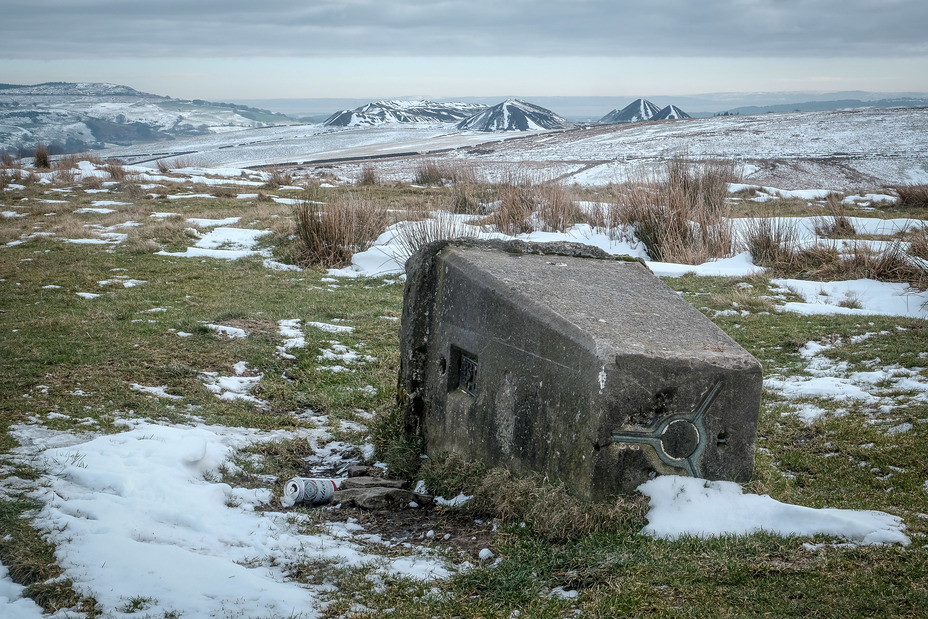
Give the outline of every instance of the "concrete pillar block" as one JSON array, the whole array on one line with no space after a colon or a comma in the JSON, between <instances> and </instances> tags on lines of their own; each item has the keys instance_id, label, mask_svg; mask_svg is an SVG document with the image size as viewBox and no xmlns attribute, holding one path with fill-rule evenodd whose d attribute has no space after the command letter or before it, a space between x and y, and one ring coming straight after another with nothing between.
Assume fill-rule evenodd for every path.
<instances>
[{"instance_id":1,"label":"concrete pillar block","mask_svg":"<svg viewBox=\"0 0 928 619\"><path fill-rule=\"evenodd\" d=\"M657 474L676 474L746 482L752 475L762 378L760 362L655 276L640 261L615 258L596 248L574 243L533 244L516 241L440 241L423 246L409 261L400 336L399 399L404 411L407 433L424 435L428 453L454 452L520 473L538 472L567 484L577 496L594 500L632 489Z\"/></svg>"}]
</instances>

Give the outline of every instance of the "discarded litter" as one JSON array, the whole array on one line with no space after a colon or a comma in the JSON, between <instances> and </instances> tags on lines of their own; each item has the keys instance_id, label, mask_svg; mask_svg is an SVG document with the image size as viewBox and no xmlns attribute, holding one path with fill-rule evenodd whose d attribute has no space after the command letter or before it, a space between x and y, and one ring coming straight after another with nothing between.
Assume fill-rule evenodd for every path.
<instances>
[{"instance_id":1,"label":"discarded litter","mask_svg":"<svg viewBox=\"0 0 928 619\"><path fill-rule=\"evenodd\" d=\"M304 502L313 505L321 505L329 502L335 492L341 485L341 479L295 477L287 481L284 487L282 496L280 500L283 507L290 507L299 502Z\"/></svg>"}]
</instances>

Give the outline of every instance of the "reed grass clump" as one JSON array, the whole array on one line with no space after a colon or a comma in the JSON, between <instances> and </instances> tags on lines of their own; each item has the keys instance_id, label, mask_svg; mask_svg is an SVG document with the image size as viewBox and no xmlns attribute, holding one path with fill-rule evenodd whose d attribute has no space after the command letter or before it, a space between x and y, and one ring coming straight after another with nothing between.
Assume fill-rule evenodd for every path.
<instances>
[{"instance_id":1,"label":"reed grass clump","mask_svg":"<svg viewBox=\"0 0 928 619\"><path fill-rule=\"evenodd\" d=\"M34 167L37 169L50 169L51 167L49 152L45 145L40 144L36 146L34 153Z\"/></svg>"},{"instance_id":2,"label":"reed grass clump","mask_svg":"<svg viewBox=\"0 0 928 619\"><path fill-rule=\"evenodd\" d=\"M928 224L922 222L909 231L908 240L909 243L908 250L909 255L922 260L928 260Z\"/></svg>"},{"instance_id":3,"label":"reed grass clump","mask_svg":"<svg viewBox=\"0 0 928 619\"><path fill-rule=\"evenodd\" d=\"M119 162L109 162L102 167L108 173L112 180L117 181L123 181L127 175L126 169Z\"/></svg>"},{"instance_id":4,"label":"reed grass clump","mask_svg":"<svg viewBox=\"0 0 928 619\"><path fill-rule=\"evenodd\" d=\"M814 230L819 236L831 238L846 238L856 234L856 230L850 218L845 214L846 208L840 195L835 193L829 193L826 198L825 207L829 214L828 216L820 216L813 219Z\"/></svg>"},{"instance_id":5,"label":"reed grass clump","mask_svg":"<svg viewBox=\"0 0 928 619\"><path fill-rule=\"evenodd\" d=\"M428 159L421 162L417 167L414 176L414 183L421 185L440 185L444 184L445 180L452 180L454 175L452 168L448 165L444 164L432 159Z\"/></svg>"},{"instance_id":6,"label":"reed grass clump","mask_svg":"<svg viewBox=\"0 0 928 619\"><path fill-rule=\"evenodd\" d=\"M745 221L740 240L742 246L751 254L754 264L770 268L779 271L789 271L793 260L796 254L799 240L799 232L795 220L779 217L764 217L750 218Z\"/></svg>"},{"instance_id":7,"label":"reed grass clump","mask_svg":"<svg viewBox=\"0 0 928 619\"><path fill-rule=\"evenodd\" d=\"M579 208L564 185L556 181L544 181L537 184L526 177L512 177L497 187L497 201L493 212L483 222L495 226L498 231L512 236L536 231L563 232L575 224L591 222L590 218Z\"/></svg>"},{"instance_id":8,"label":"reed grass clump","mask_svg":"<svg viewBox=\"0 0 928 619\"><path fill-rule=\"evenodd\" d=\"M366 164L361 167L358 179L357 180L357 185L362 186L374 186L380 184L380 178L375 168L372 165Z\"/></svg>"},{"instance_id":9,"label":"reed grass clump","mask_svg":"<svg viewBox=\"0 0 928 619\"><path fill-rule=\"evenodd\" d=\"M269 189L278 189L284 186L291 185L293 182L293 174L278 167L273 167L268 174L264 186Z\"/></svg>"},{"instance_id":10,"label":"reed grass clump","mask_svg":"<svg viewBox=\"0 0 928 619\"><path fill-rule=\"evenodd\" d=\"M729 211L726 200L729 183L737 180L734 163L722 161L693 162L684 156L677 156L668 161L662 174L646 175L621 189L617 194L618 220L634 228L637 236L644 244L649 255L653 260L695 264L730 255L734 248L735 237L728 217Z\"/></svg>"},{"instance_id":11,"label":"reed grass clump","mask_svg":"<svg viewBox=\"0 0 928 619\"><path fill-rule=\"evenodd\" d=\"M367 250L391 222L391 216L383 202L373 199L361 191L345 191L329 195L323 204L320 195L314 192L307 192L293 210L296 224L296 253L298 261L303 267L341 267L350 265L352 254Z\"/></svg>"},{"instance_id":12,"label":"reed grass clump","mask_svg":"<svg viewBox=\"0 0 928 619\"><path fill-rule=\"evenodd\" d=\"M397 257L404 262L416 252L419 248L428 243L440 240L451 240L465 238L480 238L480 228L469 224L460 217L446 210L433 211L429 216L418 219L397 224L397 239L400 249Z\"/></svg>"},{"instance_id":13,"label":"reed grass clump","mask_svg":"<svg viewBox=\"0 0 928 619\"><path fill-rule=\"evenodd\" d=\"M894 187L897 194L896 206L901 207L910 207L923 208L928 207L928 184L911 184L907 185L901 185Z\"/></svg>"},{"instance_id":14,"label":"reed grass clump","mask_svg":"<svg viewBox=\"0 0 928 619\"><path fill-rule=\"evenodd\" d=\"M136 200L145 197L147 194L145 190L137 177L132 175L125 175L119 184L119 191L125 194L129 197Z\"/></svg>"}]
</instances>

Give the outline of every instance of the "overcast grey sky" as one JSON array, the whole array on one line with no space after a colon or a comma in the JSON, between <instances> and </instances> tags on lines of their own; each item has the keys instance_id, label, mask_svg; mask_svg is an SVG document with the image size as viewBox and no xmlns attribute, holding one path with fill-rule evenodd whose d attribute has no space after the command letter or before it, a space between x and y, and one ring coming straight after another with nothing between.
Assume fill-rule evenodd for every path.
<instances>
[{"instance_id":1,"label":"overcast grey sky","mask_svg":"<svg viewBox=\"0 0 928 619\"><path fill-rule=\"evenodd\" d=\"M293 97L353 97L538 95L619 96L721 92L865 90L883 92L928 90L928 0L612 0L294 0L290 2L218 0L3 0L0 16L0 82L29 84L47 81L104 81L129 85L140 90L184 98L229 99Z\"/></svg>"}]
</instances>

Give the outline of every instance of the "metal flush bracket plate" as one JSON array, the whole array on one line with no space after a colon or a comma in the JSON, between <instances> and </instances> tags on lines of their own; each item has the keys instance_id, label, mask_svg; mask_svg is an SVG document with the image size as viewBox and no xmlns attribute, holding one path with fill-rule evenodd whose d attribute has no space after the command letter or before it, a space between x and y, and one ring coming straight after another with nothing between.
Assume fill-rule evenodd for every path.
<instances>
[{"instance_id":1,"label":"metal flush bracket plate","mask_svg":"<svg viewBox=\"0 0 928 619\"><path fill-rule=\"evenodd\" d=\"M672 467L685 470L691 477L702 477L699 461L707 445L707 434L702 421L703 416L717 396L724 384L721 380L716 382L692 412L688 414L668 416L660 420L653 426L641 432L615 432L612 436L612 443L630 443L650 445L662 462Z\"/></svg>"}]
</instances>

